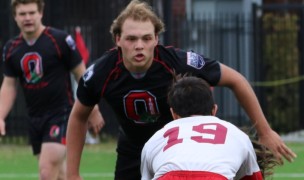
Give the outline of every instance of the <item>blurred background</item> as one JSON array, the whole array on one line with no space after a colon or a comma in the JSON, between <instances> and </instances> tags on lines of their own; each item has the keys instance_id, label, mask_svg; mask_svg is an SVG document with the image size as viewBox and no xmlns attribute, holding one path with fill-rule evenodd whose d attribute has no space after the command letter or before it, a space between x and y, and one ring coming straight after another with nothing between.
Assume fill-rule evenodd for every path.
<instances>
[{"instance_id":1,"label":"blurred background","mask_svg":"<svg viewBox=\"0 0 304 180\"><path fill-rule=\"evenodd\" d=\"M160 43L198 52L206 57L217 60L235 69L244 75L251 83L257 95L263 110L272 128L281 134L298 132L304 128L304 38L304 0L147 0L166 24L166 32L161 35ZM75 36L75 28L80 27L82 36L89 51L88 65L92 63L106 51L115 46L109 32L111 23L118 14L131 0L45 0L45 5L43 24L62 29ZM27 135L27 118L23 95L20 91L13 109L7 119L7 136L1 137L0 143L12 143L25 142ZM215 100L219 107L218 116L239 126L251 126L250 121L245 113L228 89L214 87ZM19 34L19 31L15 23L11 12L9 0L0 0L0 52L7 40ZM101 133L105 135L116 136L118 129L116 118L109 106L104 102L100 102L101 108L107 124ZM2 60L0 66L0 72L2 75Z\"/></svg>"}]
</instances>

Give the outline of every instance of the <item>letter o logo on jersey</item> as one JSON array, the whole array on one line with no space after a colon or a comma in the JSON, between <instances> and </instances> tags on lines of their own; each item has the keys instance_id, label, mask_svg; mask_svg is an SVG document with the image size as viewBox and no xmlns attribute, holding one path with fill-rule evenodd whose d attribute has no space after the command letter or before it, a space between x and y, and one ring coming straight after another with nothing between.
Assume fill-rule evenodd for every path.
<instances>
[{"instance_id":1,"label":"letter o logo on jersey","mask_svg":"<svg viewBox=\"0 0 304 180\"><path fill-rule=\"evenodd\" d=\"M38 53L34 52L29 52L31 53L26 53L21 60L20 64L24 75L24 77L28 83L34 83L34 84L40 81L43 75L42 60L41 56Z\"/></svg>"},{"instance_id":2,"label":"letter o logo on jersey","mask_svg":"<svg viewBox=\"0 0 304 180\"><path fill-rule=\"evenodd\" d=\"M50 137L55 138L59 135L60 129L57 125L53 125L51 128L49 133Z\"/></svg>"},{"instance_id":3,"label":"letter o logo on jersey","mask_svg":"<svg viewBox=\"0 0 304 180\"><path fill-rule=\"evenodd\" d=\"M147 91L141 90L136 90L132 91L131 91L126 95L124 97L124 107L126 116L130 119L139 124L152 123L156 122L158 119L160 114L156 98L153 94Z\"/></svg>"}]
</instances>

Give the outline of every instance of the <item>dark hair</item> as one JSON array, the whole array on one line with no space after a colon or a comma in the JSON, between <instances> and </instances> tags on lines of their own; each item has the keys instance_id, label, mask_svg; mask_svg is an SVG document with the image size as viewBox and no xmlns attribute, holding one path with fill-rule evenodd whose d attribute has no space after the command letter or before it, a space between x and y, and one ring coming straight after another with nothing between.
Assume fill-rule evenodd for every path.
<instances>
[{"instance_id":1,"label":"dark hair","mask_svg":"<svg viewBox=\"0 0 304 180\"><path fill-rule=\"evenodd\" d=\"M257 158L257 162L259 166L261 172L264 178L269 177L272 175L273 175L275 166L280 165L280 163L279 161L269 149L263 145L258 141L259 138L255 131L252 130L255 128L246 126L244 127L240 127L241 130L248 135L251 141Z\"/></svg>"},{"instance_id":2,"label":"dark hair","mask_svg":"<svg viewBox=\"0 0 304 180\"><path fill-rule=\"evenodd\" d=\"M204 80L200 78L186 75L174 75L174 79L172 84L169 90L168 97L168 102L169 106L173 109L175 113L182 117L188 117L192 115L211 115L212 110L214 105L214 101L212 92L208 83ZM264 178L273 174L274 167L279 164L279 162L271 151L257 141L257 137L250 136L249 133L249 129L240 129L245 132L249 136L252 143L257 157L257 162Z\"/></svg>"},{"instance_id":3,"label":"dark hair","mask_svg":"<svg viewBox=\"0 0 304 180\"><path fill-rule=\"evenodd\" d=\"M271 151L264 146L260 144L257 140L251 139L257 158L257 162L259 166L261 172L264 178L273 175L274 171L274 167L280 164L279 162Z\"/></svg>"},{"instance_id":4,"label":"dark hair","mask_svg":"<svg viewBox=\"0 0 304 180\"><path fill-rule=\"evenodd\" d=\"M175 113L182 117L187 117L193 115L212 115L212 110L214 106L214 101L211 89L209 84L204 80L200 78L186 75L184 76L178 75L175 79L172 85L169 90L168 97L168 102L169 106L173 109Z\"/></svg>"},{"instance_id":5,"label":"dark hair","mask_svg":"<svg viewBox=\"0 0 304 180\"><path fill-rule=\"evenodd\" d=\"M44 4L44 0L11 0L11 6L12 12L15 17L16 13L16 6L20 4L23 4L36 3L38 7L38 11L41 12L43 12L45 2Z\"/></svg>"},{"instance_id":6,"label":"dark hair","mask_svg":"<svg viewBox=\"0 0 304 180\"><path fill-rule=\"evenodd\" d=\"M154 31L157 35L164 31L164 24L162 21L156 14L152 9L151 5L150 7L146 2L141 2L138 0L132 0L129 4L119 15L113 22L110 29L110 32L114 41L116 36L120 36L123 23L124 23L127 18L131 18L136 21L146 21L150 20L154 26Z\"/></svg>"}]
</instances>

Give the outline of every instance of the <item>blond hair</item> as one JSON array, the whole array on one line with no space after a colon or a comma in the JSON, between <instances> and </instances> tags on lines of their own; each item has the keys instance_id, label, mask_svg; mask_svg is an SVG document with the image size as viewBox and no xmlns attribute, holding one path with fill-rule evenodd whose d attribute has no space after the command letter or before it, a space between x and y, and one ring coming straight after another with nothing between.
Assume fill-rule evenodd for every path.
<instances>
[{"instance_id":1,"label":"blond hair","mask_svg":"<svg viewBox=\"0 0 304 180\"><path fill-rule=\"evenodd\" d=\"M138 0L132 0L128 5L118 16L113 22L110 29L110 32L112 35L113 40L115 40L115 37L121 35L121 31L122 26L126 19L131 18L136 21L146 21L150 20L154 26L155 30L154 31L156 35L158 35L163 32L164 32L165 29L164 24L162 21L156 14L152 9L152 7L145 2L142 2Z\"/></svg>"}]
</instances>

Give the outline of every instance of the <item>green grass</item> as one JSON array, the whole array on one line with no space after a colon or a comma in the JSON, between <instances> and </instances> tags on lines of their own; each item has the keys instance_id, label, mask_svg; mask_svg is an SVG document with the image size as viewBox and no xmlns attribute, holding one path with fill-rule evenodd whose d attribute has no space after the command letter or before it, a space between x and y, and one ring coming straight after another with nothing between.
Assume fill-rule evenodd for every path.
<instances>
[{"instance_id":1,"label":"green grass","mask_svg":"<svg viewBox=\"0 0 304 180\"><path fill-rule=\"evenodd\" d=\"M37 171L38 173L38 165L36 157L33 157L31 147L26 145L0 145L0 179L6 180L37 180L38 178ZM98 179L107 180L113 180L114 174L114 170L116 158L116 151L115 153L116 142L113 140L103 140L100 144L96 145L86 145L83 152L80 170L81 170L81 173L85 180L94 180Z\"/></svg>"},{"instance_id":2,"label":"green grass","mask_svg":"<svg viewBox=\"0 0 304 180\"><path fill-rule=\"evenodd\" d=\"M0 145L0 179L9 180L38 180L37 171L37 160L32 154L30 146L24 145ZM81 163L81 173L85 180L95 180L99 179L106 180L113 180L114 175L113 174L115 165L116 155L115 149L116 147L116 142L113 140L102 140L101 144L95 145L87 145L85 146ZM304 179L304 173L303 169L304 165L304 144L296 143L289 143L288 146L292 148L296 152L298 156L293 163L285 162L283 166L279 166L275 169L275 173L272 177L267 179L280 180L300 180Z\"/></svg>"},{"instance_id":3,"label":"green grass","mask_svg":"<svg viewBox=\"0 0 304 180\"><path fill-rule=\"evenodd\" d=\"M295 162L290 163L287 161L285 161L283 166L277 166L275 169L275 173L273 177L274 180L303 180L304 178L304 143L288 143L288 146L297 154L297 158L293 161Z\"/></svg>"}]
</instances>

